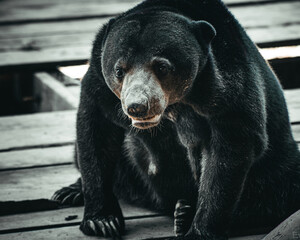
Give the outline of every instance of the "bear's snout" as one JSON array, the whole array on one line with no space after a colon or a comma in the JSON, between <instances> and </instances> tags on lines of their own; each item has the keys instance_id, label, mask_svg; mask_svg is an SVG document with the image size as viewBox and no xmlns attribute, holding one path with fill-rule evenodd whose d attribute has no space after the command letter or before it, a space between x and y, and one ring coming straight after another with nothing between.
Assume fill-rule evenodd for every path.
<instances>
[{"instance_id":1,"label":"bear's snout","mask_svg":"<svg viewBox=\"0 0 300 240\"><path fill-rule=\"evenodd\" d=\"M148 107L147 104L139 103L133 103L129 105L127 109L128 114L133 117L142 118L146 116L148 111Z\"/></svg>"},{"instance_id":2,"label":"bear's snout","mask_svg":"<svg viewBox=\"0 0 300 240\"><path fill-rule=\"evenodd\" d=\"M167 105L164 92L160 85L151 72L148 72L143 69L139 69L141 70L132 71L133 73L125 77L122 88L121 97L122 108L124 112L131 120L133 126L142 129L150 128L159 124L162 115Z\"/></svg>"}]
</instances>

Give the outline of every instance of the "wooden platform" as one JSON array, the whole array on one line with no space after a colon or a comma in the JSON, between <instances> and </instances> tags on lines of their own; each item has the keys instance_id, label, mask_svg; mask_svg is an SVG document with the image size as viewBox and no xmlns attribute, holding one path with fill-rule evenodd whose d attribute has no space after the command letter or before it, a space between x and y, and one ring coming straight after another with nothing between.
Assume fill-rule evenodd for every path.
<instances>
[{"instance_id":1,"label":"wooden platform","mask_svg":"<svg viewBox=\"0 0 300 240\"><path fill-rule=\"evenodd\" d=\"M1 186L0 211L0 240L21 239L95 239L97 238L84 236L78 229L83 213L83 207L61 208L56 203L49 200L54 191L75 181L79 175L73 164L73 151L75 135L75 116L78 103L79 87L70 87L66 88L46 72L33 73L37 71L56 70L57 66L84 63L88 60L93 39L96 32L109 18L138 4L136 0L88 0L84 1L78 0L1 0L0 7L0 73L21 74L25 72L34 75L36 92L43 98L54 103L50 106L41 101L41 109L53 112L4 117L0 117L0 182ZM296 0L224 0L230 9L245 28L247 32L259 46L270 47L300 44L300 2ZM121 203L126 221L126 234L124 239L135 240L173 236L173 220L160 213ZM300 145L300 89L285 91L290 113L290 118L295 139ZM255 240L262 239L262 235L231 238L237 240Z\"/></svg>"}]
</instances>

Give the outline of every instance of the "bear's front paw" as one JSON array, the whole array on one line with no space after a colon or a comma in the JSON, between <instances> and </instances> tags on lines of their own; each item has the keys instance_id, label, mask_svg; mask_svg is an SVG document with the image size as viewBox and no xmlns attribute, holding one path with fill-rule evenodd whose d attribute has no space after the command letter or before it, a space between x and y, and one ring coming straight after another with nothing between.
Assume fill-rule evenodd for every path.
<instances>
[{"instance_id":1,"label":"bear's front paw","mask_svg":"<svg viewBox=\"0 0 300 240\"><path fill-rule=\"evenodd\" d=\"M58 202L62 205L81 206L84 204L83 194L82 191L82 187L81 178L79 178L75 183L56 191L52 197L51 199Z\"/></svg>"},{"instance_id":2,"label":"bear's front paw","mask_svg":"<svg viewBox=\"0 0 300 240\"><path fill-rule=\"evenodd\" d=\"M191 225L193 218L194 214L191 205L189 205L187 201L183 199L179 199L181 200L178 200L175 207L174 218L174 230L175 236L184 236L188 231Z\"/></svg>"},{"instance_id":3,"label":"bear's front paw","mask_svg":"<svg viewBox=\"0 0 300 240\"><path fill-rule=\"evenodd\" d=\"M103 217L84 218L82 222L81 221L80 229L83 233L87 235L98 236L102 236L106 238L110 237L114 239L122 239L121 236L123 234L124 230L124 220L122 216L118 217L113 215L108 215L110 216L104 217Z\"/></svg>"}]
</instances>

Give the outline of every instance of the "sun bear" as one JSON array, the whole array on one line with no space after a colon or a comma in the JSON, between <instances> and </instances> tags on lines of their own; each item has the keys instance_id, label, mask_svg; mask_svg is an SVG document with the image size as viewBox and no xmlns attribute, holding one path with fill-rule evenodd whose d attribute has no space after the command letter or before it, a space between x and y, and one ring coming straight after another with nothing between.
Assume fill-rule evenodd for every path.
<instances>
[{"instance_id":1,"label":"sun bear","mask_svg":"<svg viewBox=\"0 0 300 240\"><path fill-rule=\"evenodd\" d=\"M300 153L292 135L285 101L279 81L238 22L220 0L147 0L128 11L112 19L100 29L94 42L89 68L83 80L77 119L76 163L82 176L75 184L57 191L52 198L64 204L85 204L84 216L80 228L85 234L121 238L125 225L118 199L124 199L130 202L160 210L170 214L175 213L175 232L179 239L203 239L216 240L227 239L234 229L245 229L274 226L300 208Z\"/></svg>"}]
</instances>

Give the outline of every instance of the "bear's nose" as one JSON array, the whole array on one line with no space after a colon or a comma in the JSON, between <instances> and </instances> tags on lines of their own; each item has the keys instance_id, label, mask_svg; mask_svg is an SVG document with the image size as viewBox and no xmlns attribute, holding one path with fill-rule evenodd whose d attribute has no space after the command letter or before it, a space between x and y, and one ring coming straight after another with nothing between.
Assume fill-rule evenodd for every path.
<instances>
[{"instance_id":1,"label":"bear's nose","mask_svg":"<svg viewBox=\"0 0 300 240\"><path fill-rule=\"evenodd\" d=\"M147 115L148 110L148 106L145 104L143 104L133 103L129 105L127 109L128 114L133 117L143 117Z\"/></svg>"}]
</instances>

